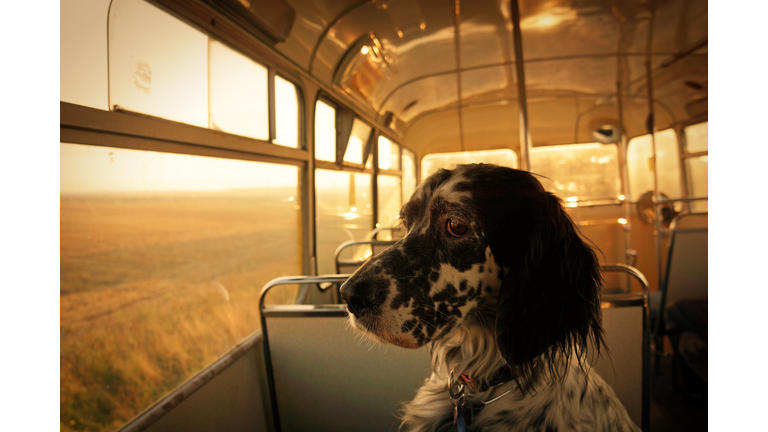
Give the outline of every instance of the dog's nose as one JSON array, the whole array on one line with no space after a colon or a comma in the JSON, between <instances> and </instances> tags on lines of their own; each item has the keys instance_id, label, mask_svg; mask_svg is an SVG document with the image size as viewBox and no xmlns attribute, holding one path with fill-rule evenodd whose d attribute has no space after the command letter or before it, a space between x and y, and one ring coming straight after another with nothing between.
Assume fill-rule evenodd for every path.
<instances>
[{"instance_id":1,"label":"dog's nose","mask_svg":"<svg viewBox=\"0 0 768 432\"><path fill-rule=\"evenodd\" d=\"M366 289L366 283L349 279L341 286L340 291L342 300L346 302L349 310L352 313L357 317L360 317L371 311L375 305L371 291L373 290Z\"/></svg>"}]
</instances>

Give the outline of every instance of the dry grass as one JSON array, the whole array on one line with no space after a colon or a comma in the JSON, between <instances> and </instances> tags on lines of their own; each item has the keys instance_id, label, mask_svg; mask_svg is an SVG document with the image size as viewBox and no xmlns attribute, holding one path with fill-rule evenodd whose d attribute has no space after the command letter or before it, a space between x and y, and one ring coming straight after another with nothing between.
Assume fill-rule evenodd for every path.
<instances>
[{"instance_id":1,"label":"dry grass","mask_svg":"<svg viewBox=\"0 0 768 432\"><path fill-rule=\"evenodd\" d=\"M299 273L298 210L289 202L256 205L256 201L223 197L140 200L80 199L61 197L61 291L60 414L61 430L114 431L259 328L258 297L261 287L273 277ZM286 302L293 298L295 290L284 290L271 296L269 303Z\"/></svg>"}]
</instances>

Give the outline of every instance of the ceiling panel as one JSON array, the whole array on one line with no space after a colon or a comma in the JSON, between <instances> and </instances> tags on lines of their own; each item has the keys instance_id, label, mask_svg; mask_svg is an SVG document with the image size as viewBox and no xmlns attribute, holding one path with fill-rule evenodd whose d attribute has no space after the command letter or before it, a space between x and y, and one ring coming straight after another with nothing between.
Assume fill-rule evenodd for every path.
<instances>
[{"instance_id":1,"label":"ceiling panel","mask_svg":"<svg viewBox=\"0 0 768 432\"><path fill-rule=\"evenodd\" d=\"M434 76L415 81L400 88L391 95L381 109L381 113L390 111L403 121L408 122L421 113L434 110L441 109L456 105L458 98L458 87L456 74L452 74Z\"/></svg>"},{"instance_id":2,"label":"ceiling panel","mask_svg":"<svg viewBox=\"0 0 768 432\"><path fill-rule=\"evenodd\" d=\"M617 62L616 57L592 57L572 59L526 62L525 75L526 88L532 97L539 92L559 92L586 95L608 95L616 92L616 76Z\"/></svg>"},{"instance_id":3,"label":"ceiling panel","mask_svg":"<svg viewBox=\"0 0 768 432\"><path fill-rule=\"evenodd\" d=\"M285 0L296 11L296 16L288 38L285 42L276 44L277 49L304 69L308 71L311 55L318 40L331 22L344 11L359 5L368 3L368 1L354 0L326 0L322 1L312 0Z\"/></svg>"},{"instance_id":4,"label":"ceiling panel","mask_svg":"<svg viewBox=\"0 0 768 432\"><path fill-rule=\"evenodd\" d=\"M347 69L348 64L357 64L361 67L374 67L387 70L368 94L363 95L375 109L379 106L388 93L400 85L419 77L456 69L453 16L450 1L440 0L424 0L416 1L394 0L392 1L371 3L356 9L340 19L329 31L319 46L312 68L312 74L329 84L336 84L345 88L357 72L357 68ZM375 59L372 40L368 40L371 32L380 45L382 61ZM364 62L355 62L354 56L371 56L370 66L364 66ZM364 54L360 49L363 41L372 49Z\"/></svg>"},{"instance_id":5,"label":"ceiling panel","mask_svg":"<svg viewBox=\"0 0 768 432\"><path fill-rule=\"evenodd\" d=\"M465 146L499 141L491 138L488 131L512 136L501 141L517 144L517 90L509 0L478 0L458 2L451 0L321 0L286 0L298 12L291 35L278 49L325 83L336 88L374 115L395 114L389 123L394 130L420 137L419 148L450 150L450 145L460 146L461 139L444 138L463 129ZM647 114L645 72L649 30L653 28L651 63L659 125L672 123L689 115L690 104L695 103L700 111L707 94L707 2L703 0L656 0L656 14L647 9L651 3L631 0L528 0L520 2L521 26L531 133L535 146L590 140L590 124L608 118L618 119L616 82L623 83L624 118L631 133L642 132ZM678 54L694 49L695 53L665 66ZM426 131L444 139L426 139ZM503 125L487 128L490 123L504 121ZM453 122L463 121L461 129Z\"/></svg>"},{"instance_id":6,"label":"ceiling panel","mask_svg":"<svg viewBox=\"0 0 768 432\"><path fill-rule=\"evenodd\" d=\"M516 100L517 96L517 90L516 77L514 73L513 65L503 65L483 68L461 72L462 103L467 104L475 104L504 99L511 100Z\"/></svg>"},{"instance_id":7,"label":"ceiling panel","mask_svg":"<svg viewBox=\"0 0 768 432\"><path fill-rule=\"evenodd\" d=\"M480 66L508 63L514 59L514 47L509 16L509 0L474 0L460 3L460 68L464 69Z\"/></svg>"}]
</instances>

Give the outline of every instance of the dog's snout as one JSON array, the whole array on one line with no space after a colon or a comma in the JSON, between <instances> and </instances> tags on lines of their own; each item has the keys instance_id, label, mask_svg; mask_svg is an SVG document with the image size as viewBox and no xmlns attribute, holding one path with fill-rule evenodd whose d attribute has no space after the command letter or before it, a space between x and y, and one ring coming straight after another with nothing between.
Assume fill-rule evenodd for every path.
<instances>
[{"instance_id":1,"label":"dog's snout","mask_svg":"<svg viewBox=\"0 0 768 432\"><path fill-rule=\"evenodd\" d=\"M342 299L347 303L348 310L358 318L372 311L376 305L376 291L368 284L362 281L349 279L343 284L340 289Z\"/></svg>"}]
</instances>

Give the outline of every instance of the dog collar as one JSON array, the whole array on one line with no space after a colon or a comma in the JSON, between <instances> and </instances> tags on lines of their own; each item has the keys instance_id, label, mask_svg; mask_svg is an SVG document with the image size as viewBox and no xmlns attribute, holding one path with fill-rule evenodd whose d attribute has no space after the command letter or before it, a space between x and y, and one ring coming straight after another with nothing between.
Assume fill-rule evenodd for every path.
<instances>
[{"instance_id":1,"label":"dog collar","mask_svg":"<svg viewBox=\"0 0 768 432\"><path fill-rule=\"evenodd\" d=\"M513 373L511 368L505 365L500 368L490 376L487 382L487 386L476 391L477 393L486 391L489 389L513 380L517 377L517 374ZM476 380L471 378L464 373L455 378L458 380L462 380L464 385L473 386L473 384ZM453 376L451 376L450 381L454 382ZM452 370L450 374L454 374Z\"/></svg>"},{"instance_id":2,"label":"dog collar","mask_svg":"<svg viewBox=\"0 0 768 432\"><path fill-rule=\"evenodd\" d=\"M494 402L511 393L511 389L488 401L476 401L472 402L467 400L467 396L471 396L473 394L465 391L467 386L474 381L465 374L455 375L452 369L449 378L448 389L450 401L454 406L454 423L457 427L459 432L465 432L468 425L473 421L475 416L487 405ZM504 366L495 372L489 380L487 388L481 392L484 392L514 379L516 375L512 373L511 368Z\"/></svg>"}]
</instances>

